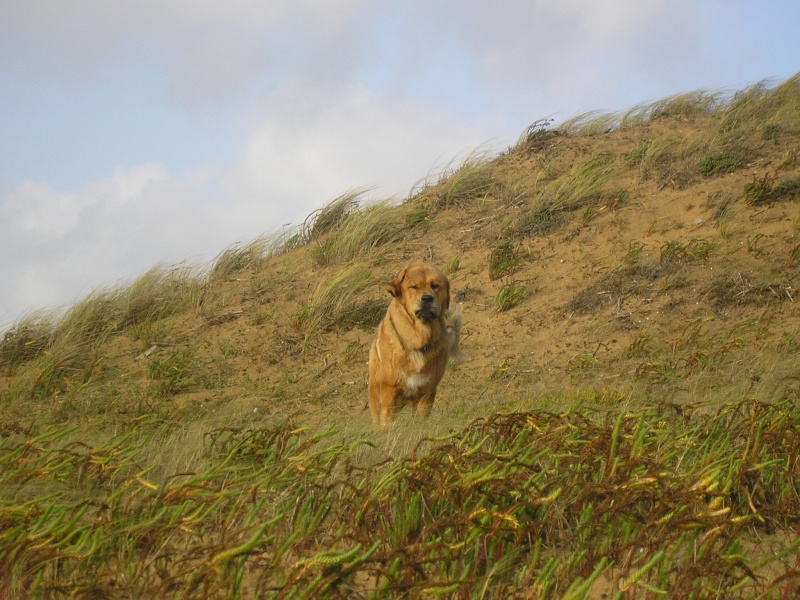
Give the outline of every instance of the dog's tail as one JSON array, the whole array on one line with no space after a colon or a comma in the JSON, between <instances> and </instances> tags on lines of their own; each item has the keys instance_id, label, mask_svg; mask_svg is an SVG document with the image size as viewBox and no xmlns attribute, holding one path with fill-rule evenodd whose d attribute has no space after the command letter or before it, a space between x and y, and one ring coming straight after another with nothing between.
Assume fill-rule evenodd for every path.
<instances>
[{"instance_id":1,"label":"dog's tail","mask_svg":"<svg viewBox=\"0 0 800 600\"><path fill-rule=\"evenodd\" d=\"M446 329L446 337L448 352L450 357L457 361L461 361L466 359L460 349L460 337L463 324L462 309L462 305L458 304L452 308L445 311L444 317Z\"/></svg>"}]
</instances>

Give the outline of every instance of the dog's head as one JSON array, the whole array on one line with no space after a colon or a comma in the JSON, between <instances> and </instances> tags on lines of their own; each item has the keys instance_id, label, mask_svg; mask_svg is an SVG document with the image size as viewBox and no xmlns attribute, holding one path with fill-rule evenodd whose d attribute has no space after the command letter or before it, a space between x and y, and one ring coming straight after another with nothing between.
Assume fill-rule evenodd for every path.
<instances>
[{"instance_id":1,"label":"dog's head","mask_svg":"<svg viewBox=\"0 0 800 600\"><path fill-rule=\"evenodd\" d=\"M439 318L449 307L449 280L440 270L424 263L417 262L410 264L400 273L398 277L387 285L387 289L392 296L403 305L408 313L420 320L427 321Z\"/></svg>"}]
</instances>

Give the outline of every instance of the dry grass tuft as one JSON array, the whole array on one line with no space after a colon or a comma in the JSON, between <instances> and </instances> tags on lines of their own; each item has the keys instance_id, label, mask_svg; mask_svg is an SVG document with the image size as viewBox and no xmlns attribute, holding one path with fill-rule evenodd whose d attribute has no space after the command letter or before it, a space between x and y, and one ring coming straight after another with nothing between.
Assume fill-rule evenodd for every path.
<instances>
[{"instance_id":1,"label":"dry grass tuft","mask_svg":"<svg viewBox=\"0 0 800 600\"><path fill-rule=\"evenodd\" d=\"M118 301L123 311L123 325L128 326L152 321L167 317L197 306L199 301L203 282L196 268L189 266L177 267L155 267L147 272L118 294Z\"/></svg>"},{"instance_id":2,"label":"dry grass tuft","mask_svg":"<svg viewBox=\"0 0 800 600\"><path fill-rule=\"evenodd\" d=\"M542 206L546 206L549 213L556 213L560 211L572 211L613 201L614 196L619 190L612 190L611 185L618 177L622 167L611 154L601 153L582 163L577 163L566 173L546 185L541 189L535 202Z\"/></svg>"},{"instance_id":3,"label":"dry grass tuft","mask_svg":"<svg viewBox=\"0 0 800 600\"><path fill-rule=\"evenodd\" d=\"M358 209L363 195L369 190L363 189L354 189L339 196L320 209L312 213L303 224L301 231L301 237L307 242L318 238L336 229L353 213Z\"/></svg>"},{"instance_id":4,"label":"dry grass tuft","mask_svg":"<svg viewBox=\"0 0 800 600\"><path fill-rule=\"evenodd\" d=\"M364 294L373 283L371 273L361 265L354 265L339 272L329 279L319 283L311 296L310 303L299 311L295 316L295 321L304 333L306 343L322 332L330 329L343 321L350 323L356 310L365 304Z\"/></svg>"},{"instance_id":5,"label":"dry grass tuft","mask_svg":"<svg viewBox=\"0 0 800 600\"><path fill-rule=\"evenodd\" d=\"M288 230L260 237L244 245L237 244L226 249L214 260L209 272L208 281L222 281L227 280L247 270L257 270L263 267L268 260L285 252L293 247L297 242L297 237L301 234Z\"/></svg>"},{"instance_id":6,"label":"dry grass tuft","mask_svg":"<svg viewBox=\"0 0 800 600\"><path fill-rule=\"evenodd\" d=\"M4 368L11 376L20 365L37 358L48 348L55 325L56 318L51 311L39 311L23 317L8 330L4 333L0 348L0 367Z\"/></svg>"},{"instance_id":7,"label":"dry grass tuft","mask_svg":"<svg viewBox=\"0 0 800 600\"><path fill-rule=\"evenodd\" d=\"M352 212L338 222L336 226L324 235L312 239L314 261L319 265L344 264L356 258L371 258L378 254L381 248L388 243L402 241L404 234L405 222L398 222L398 215L390 201L372 203L358 210Z\"/></svg>"},{"instance_id":8,"label":"dry grass tuft","mask_svg":"<svg viewBox=\"0 0 800 600\"><path fill-rule=\"evenodd\" d=\"M434 208L439 209L454 207L462 208L471 205L474 201L484 199L495 190L497 184L492 172L491 157L489 152L485 150L475 150L467 155L457 167L449 166L445 169L438 183L433 189L435 195Z\"/></svg>"}]
</instances>

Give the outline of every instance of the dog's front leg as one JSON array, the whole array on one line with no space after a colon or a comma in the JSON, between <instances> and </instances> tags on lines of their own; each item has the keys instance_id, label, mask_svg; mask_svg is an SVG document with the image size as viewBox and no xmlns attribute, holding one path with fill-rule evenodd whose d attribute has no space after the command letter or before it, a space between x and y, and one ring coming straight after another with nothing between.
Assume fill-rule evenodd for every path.
<instances>
[{"instance_id":1,"label":"dog's front leg","mask_svg":"<svg viewBox=\"0 0 800 600\"><path fill-rule=\"evenodd\" d=\"M371 377L369 381L368 390L369 406L373 424L377 428L381 422L381 412L382 414L381 405L381 384Z\"/></svg>"},{"instance_id":2,"label":"dog's front leg","mask_svg":"<svg viewBox=\"0 0 800 600\"><path fill-rule=\"evenodd\" d=\"M399 409L400 405L399 398L401 394L400 390L396 387L388 384L382 384L380 391L380 416L378 426L385 427L392 424L394 420L395 412Z\"/></svg>"}]
</instances>

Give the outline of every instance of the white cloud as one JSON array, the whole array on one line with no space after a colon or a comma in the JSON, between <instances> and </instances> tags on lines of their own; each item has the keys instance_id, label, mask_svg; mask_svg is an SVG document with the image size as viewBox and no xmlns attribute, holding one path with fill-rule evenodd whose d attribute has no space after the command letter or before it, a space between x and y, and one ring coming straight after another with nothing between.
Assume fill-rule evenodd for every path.
<instances>
[{"instance_id":1,"label":"white cloud","mask_svg":"<svg viewBox=\"0 0 800 600\"><path fill-rule=\"evenodd\" d=\"M0 204L0 277L7 292L0 297L0 323L12 320L24 310L71 301L88 292L94 287L135 275L162 261L174 260L182 256L180 251L193 236L202 236L208 227L191 219L204 177L176 179L160 164L149 164L129 169L117 169L110 178L90 183L74 193L59 191L44 183L24 182L13 188Z\"/></svg>"},{"instance_id":2,"label":"white cloud","mask_svg":"<svg viewBox=\"0 0 800 600\"><path fill-rule=\"evenodd\" d=\"M79 207L73 194L55 191L49 184L26 181L12 189L8 197L0 207L0 225L5 243L14 242L20 249L34 247L40 244L42 239L60 238L77 224Z\"/></svg>"},{"instance_id":3,"label":"white cloud","mask_svg":"<svg viewBox=\"0 0 800 600\"><path fill-rule=\"evenodd\" d=\"M0 201L0 254L14 259L0 261L0 277L15 293L0 297L0 324L10 321L25 309L73 301L97 287L139 274L156 264L182 261L207 262L227 245L279 230L287 222L297 225L314 210L349 188L374 186L373 197L404 197L419 179L489 135L489 127L463 121L439 108L407 98L378 96L360 86L350 86L319 99L301 85L271 97L250 115L251 133L247 146L228 164L177 175L158 163L118 169L108 178L88 183L76 192L60 191L45 183L22 182Z\"/></svg>"},{"instance_id":4,"label":"white cloud","mask_svg":"<svg viewBox=\"0 0 800 600\"><path fill-rule=\"evenodd\" d=\"M301 87L286 91L262 105L253 117L254 121L249 143L244 153L224 177L223 189L228 196L275 203L282 220L293 220L320 206L321 202L354 187L375 186L377 195L404 197L418 179L479 141L487 141L491 129L485 125L463 121L439 107L419 102L412 98L379 96L360 86L352 85L320 99Z\"/></svg>"},{"instance_id":5,"label":"white cloud","mask_svg":"<svg viewBox=\"0 0 800 600\"><path fill-rule=\"evenodd\" d=\"M684 0L674 1L633 2L629 0L609 0L602 2L587 2L580 0L544 0L510 3L499 10L493 5L473 0L466 0L464 10L454 12L452 19L463 44L475 58L481 88L492 90L491 103L505 112L518 113L528 107L558 114L563 119L585 109L622 108L645 98L631 95L631 82L640 89L674 76L676 69L686 73L688 59L696 70L700 43L706 35L706 24L698 4ZM683 91L663 86L672 91Z\"/></svg>"},{"instance_id":6,"label":"white cloud","mask_svg":"<svg viewBox=\"0 0 800 600\"><path fill-rule=\"evenodd\" d=\"M64 3L58 0L10 0L3 5L3 18L0 22L0 65L20 77L45 76L79 82L92 79L111 65L126 62L144 64L168 74L170 98L185 106L202 106L208 103L235 102L291 74L304 73L319 79L339 76L351 61L358 39L354 32L378 2L363 0L344 0L333 3L316 0L271 0L267 2L240 0L225 2L186 0L120 0L110 3L104 0L85 0Z\"/></svg>"}]
</instances>

